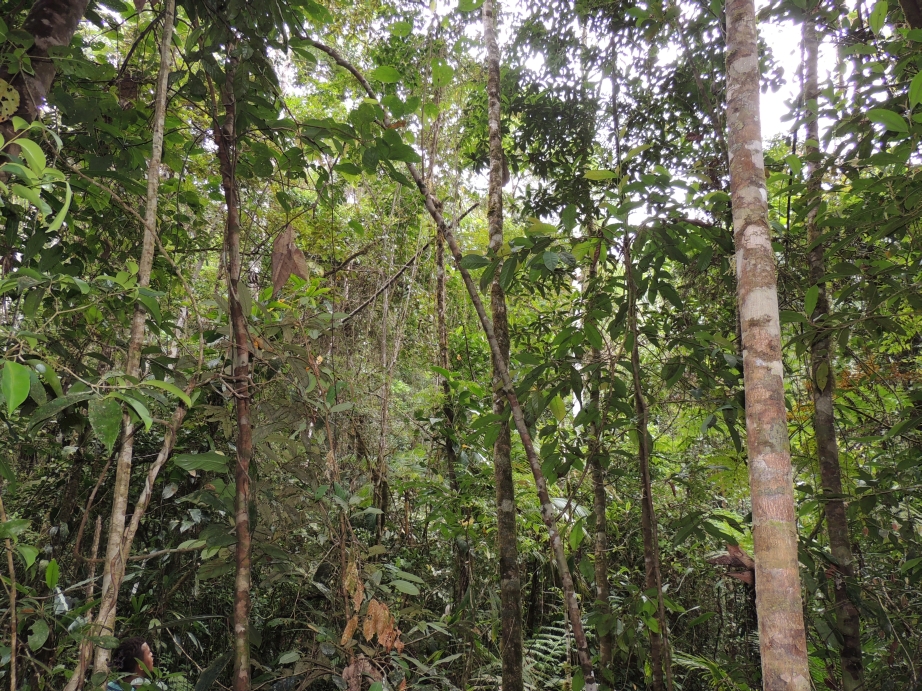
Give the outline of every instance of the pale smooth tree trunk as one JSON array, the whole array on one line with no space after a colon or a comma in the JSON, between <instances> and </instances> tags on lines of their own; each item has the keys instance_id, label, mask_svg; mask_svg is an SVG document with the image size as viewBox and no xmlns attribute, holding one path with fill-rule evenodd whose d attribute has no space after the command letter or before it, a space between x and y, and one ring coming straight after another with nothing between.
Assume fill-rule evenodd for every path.
<instances>
[{"instance_id":1,"label":"pale smooth tree trunk","mask_svg":"<svg viewBox=\"0 0 922 691\"><path fill-rule=\"evenodd\" d=\"M250 466L253 450L252 428L250 416L251 396L250 342L247 323L248 315L244 314L240 297L241 275L239 192L236 177L237 147L236 118L236 99L234 91L234 79L238 63L236 58L228 57L225 68L225 82L220 92L224 110L223 122L218 123L216 103L213 133L217 150L227 211L224 241L227 269L228 299L232 340L232 390L234 395L237 426L235 480L236 484L235 507L235 530L236 534L233 633L234 667L232 685L233 691L250 691L250 665L249 625L251 577L251 536L249 518L250 494ZM232 39L227 46L228 56L232 55L237 43Z\"/></svg>"},{"instance_id":2,"label":"pale smooth tree trunk","mask_svg":"<svg viewBox=\"0 0 922 691\"><path fill-rule=\"evenodd\" d=\"M864 688L859 611L847 592L847 580L854 578L854 563L844 502L833 406L835 372L830 350L831 339L825 325L830 310L828 297L823 277L826 273L825 258L826 245L820 241L821 231L816 222L818 207L822 194L822 166L811 158L819 155L818 99L820 94L818 83L818 41L815 14L807 14L802 27L805 58L803 102L807 112L805 151L808 171L807 194L808 211L806 219L810 286L818 287L818 297L810 320L816 325L816 332L810 346L811 366L814 407L814 423L821 483L825 496L823 500L831 553L837 564L834 580L837 625L842 638L840 653L843 691L857 691Z\"/></svg>"},{"instance_id":3,"label":"pale smooth tree trunk","mask_svg":"<svg viewBox=\"0 0 922 691\"><path fill-rule=\"evenodd\" d=\"M523 687L523 663L521 585L518 561L515 497L511 456L511 436L508 422L502 422L494 447L494 469L497 515L497 546L500 579L502 688L506 691L521 691ZM483 7L483 27L487 56L487 85L490 170L488 200L489 249L498 254L503 247L503 207L502 195L504 158L501 127L500 55L496 38L493 0L485 0ZM491 308L493 325L501 362L494 355L493 370L493 413L500 416L508 415L508 404L502 389L499 371L509 360L510 340L504 291L500 283L498 267L491 285Z\"/></svg>"},{"instance_id":4,"label":"pale smooth tree trunk","mask_svg":"<svg viewBox=\"0 0 922 691\"><path fill-rule=\"evenodd\" d=\"M726 6L727 66L727 116L731 196L743 354L748 459L751 493L758 624L764 691L808 691L811 687L807 657L793 494L793 476L787 425L775 263L767 212L767 196L761 135L759 103L760 78L757 27L753 0L729 0Z\"/></svg>"},{"instance_id":5,"label":"pale smooth tree trunk","mask_svg":"<svg viewBox=\"0 0 922 691\"><path fill-rule=\"evenodd\" d=\"M118 592L124 576L127 556L126 543L126 515L132 468L134 436L135 428L127 412L123 417L123 436L116 463L116 473L101 591L100 609L94 627L98 635L114 635ZM160 63L156 88L152 131L152 149L149 163L143 239L138 274L138 287L143 288L149 287L157 236L157 214L168 83L171 60L171 47L175 14L175 0L167 0L160 49ZM140 373L140 357L144 340L146 313L140 301L135 304L130 331L125 372L130 377L138 377ZM110 650L97 646L94 657L95 672L107 672Z\"/></svg>"},{"instance_id":6,"label":"pale smooth tree trunk","mask_svg":"<svg viewBox=\"0 0 922 691\"><path fill-rule=\"evenodd\" d=\"M643 391L643 385L639 354L639 332L637 316L637 293L630 248L632 243L626 234L623 247L623 257L628 299L627 319L629 331L632 335L632 346L630 356L634 397L642 497L641 510L642 516L641 529L644 549L645 585L647 591L655 589L657 601L656 620L661 631L650 631L651 652L652 686L654 691L672 690L672 673L668 649L668 631L663 598L657 523L653 502L650 463L652 448L652 439L649 432L649 410Z\"/></svg>"}]
</instances>

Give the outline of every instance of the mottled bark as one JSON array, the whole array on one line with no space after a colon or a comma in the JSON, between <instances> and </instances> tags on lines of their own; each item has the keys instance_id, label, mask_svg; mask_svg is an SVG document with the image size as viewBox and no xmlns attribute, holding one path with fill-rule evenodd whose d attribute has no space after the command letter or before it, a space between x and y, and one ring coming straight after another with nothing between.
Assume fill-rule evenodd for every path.
<instances>
[{"instance_id":1,"label":"mottled bark","mask_svg":"<svg viewBox=\"0 0 922 691\"><path fill-rule=\"evenodd\" d=\"M898 0L906 21L912 29L917 29L922 28L922 4L917 0Z\"/></svg>"},{"instance_id":2,"label":"mottled bark","mask_svg":"<svg viewBox=\"0 0 922 691\"><path fill-rule=\"evenodd\" d=\"M593 494L593 513L595 521L594 560L596 608L605 623L606 634L599 634L599 664L602 680L609 683L613 681L612 661L614 640L609 620L611 615L608 571L607 496L604 471L601 460L601 441L604 425L600 408L601 351L597 348L591 348L591 362L599 368L592 375L589 385L589 408L597 417L592 423L587 462L592 470ZM595 305L594 294L604 239L598 233L598 240L589 269L586 290L591 293L587 305L586 323L595 323L593 313Z\"/></svg>"},{"instance_id":3,"label":"mottled bark","mask_svg":"<svg viewBox=\"0 0 922 691\"><path fill-rule=\"evenodd\" d=\"M759 634L764 691L807 691L811 686L807 660L793 494L793 477L787 426L775 264L767 213L767 195L762 148L759 103L760 80L757 29L753 0L730 0L726 5L727 37L727 115L731 196L743 354L748 462L750 477Z\"/></svg>"},{"instance_id":4,"label":"mottled bark","mask_svg":"<svg viewBox=\"0 0 922 691\"><path fill-rule=\"evenodd\" d=\"M4 539L4 545L7 556L7 562L9 582L9 588L7 592L9 602L10 624L10 691L17 691L17 657L18 647L17 584L11 539ZM0 493L0 521L7 523L7 517L2 499L2 493Z\"/></svg>"},{"instance_id":5,"label":"mottled bark","mask_svg":"<svg viewBox=\"0 0 922 691\"><path fill-rule=\"evenodd\" d=\"M806 219L808 244L811 248L808 254L810 286L818 287L818 297L811 318L816 330L810 349L814 407L814 426L830 549L838 567L834 582L837 623L842 639L840 658L844 691L856 691L864 688L859 611L846 590L847 579L854 577L853 560L843 494L833 406L835 372L830 350L831 339L825 323L829 315L829 301L823 277L826 273L825 260L825 243L820 242L821 231L816 221L822 190L822 168L815 159L820 154L817 104L820 94L818 82L818 40L815 15L809 14L802 25L805 60L803 101L807 110L805 151L808 175L806 198L809 208Z\"/></svg>"},{"instance_id":6,"label":"mottled bark","mask_svg":"<svg viewBox=\"0 0 922 691\"><path fill-rule=\"evenodd\" d=\"M29 11L22 28L36 40L27 52L31 65L32 74L22 70L11 77L6 69L0 72L0 78L7 79L20 95L20 104L15 114L30 122L39 118L41 108L45 103L56 73L55 65L49 57L49 49L70 44L88 5L88 0L37 0ZM0 123L0 133L7 141L14 136L10 120Z\"/></svg>"},{"instance_id":7,"label":"mottled bark","mask_svg":"<svg viewBox=\"0 0 922 691\"><path fill-rule=\"evenodd\" d=\"M502 688L506 691L521 691L523 687L523 657L521 584L518 561L515 496L511 456L511 436L508 422L501 422L493 453L497 516L497 547L500 579ZM490 167L488 200L489 249L498 254L503 246L503 203L502 196L504 156L501 127L500 57L495 33L494 0L485 0L482 11L487 60L487 77L489 148ZM493 414L506 417L509 411L499 371L509 361L510 341L505 296L499 278L501 268L497 268L491 287L491 309L494 332L499 350L493 357Z\"/></svg>"},{"instance_id":8,"label":"mottled bark","mask_svg":"<svg viewBox=\"0 0 922 691\"><path fill-rule=\"evenodd\" d=\"M126 515L132 468L135 427L127 412L123 417L123 433L116 464L116 474L113 492L113 503L109 524L99 612L94 627L95 635L114 635L118 593L124 574L131 539L126 542ZM175 0L167 0L164 15L164 26L160 47L160 63L156 88L152 129L152 147L148 170L148 181L141 255L139 259L138 286L143 289L149 287L157 236L157 214L169 73L171 61L171 45L175 14ZM145 333L146 311L139 300L135 305L131 324L125 368L126 375L137 378L140 374L140 359ZM107 672L111 650L97 646L94 657L95 672Z\"/></svg>"},{"instance_id":9,"label":"mottled bark","mask_svg":"<svg viewBox=\"0 0 922 691\"><path fill-rule=\"evenodd\" d=\"M639 331L637 319L637 294L630 248L630 238L626 235L623 247L624 268L628 295L628 307L627 314L628 330L632 335L632 346L630 355L638 444L638 457L641 480L642 499L641 503L642 517L641 529L644 549L645 585L647 590L656 589L657 611L656 618L660 629L659 633L651 630L651 663L654 691L672 690L672 673L668 649L668 630L663 598L657 525L655 511L653 504L650 465L652 441L649 431L649 410L644 396L639 354Z\"/></svg>"},{"instance_id":10,"label":"mottled bark","mask_svg":"<svg viewBox=\"0 0 922 691\"><path fill-rule=\"evenodd\" d=\"M249 340L247 316L243 311L240 297L241 277L239 194L235 172L237 159L236 98L234 91L234 81L238 59L229 57L225 65L225 82L220 92L224 109L223 122L218 122L217 107L215 103L213 134L217 150L227 211L225 228L224 249L227 265L228 299L232 340L233 374L232 382L237 425L235 481L236 485L235 508L235 530L236 534L233 627L234 666L232 684L233 691L250 691L250 662L249 629L251 575L251 538L249 518L250 492L250 465L253 445L250 415L251 383ZM228 57L234 53L235 42L231 41L227 47Z\"/></svg>"}]
</instances>

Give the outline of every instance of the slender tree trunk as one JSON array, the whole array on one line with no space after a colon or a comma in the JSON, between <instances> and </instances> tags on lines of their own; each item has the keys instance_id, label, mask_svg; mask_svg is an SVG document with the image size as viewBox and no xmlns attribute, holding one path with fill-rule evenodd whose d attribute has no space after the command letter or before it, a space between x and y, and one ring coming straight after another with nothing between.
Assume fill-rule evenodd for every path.
<instances>
[{"instance_id":1,"label":"slender tree trunk","mask_svg":"<svg viewBox=\"0 0 922 691\"><path fill-rule=\"evenodd\" d=\"M811 687L807 658L793 495L793 476L787 426L775 264L767 213L767 195L762 148L759 103L760 80L757 27L753 0L729 0L726 7L727 34L727 118L730 159L730 182L743 353L748 461L750 476L758 621L764 691L808 691Z\"/></svg>"},{"instance_id":2,"label":"slender tree trunk","mask_svg":"<svg viewBox=\"0 0 922 691\"><path fill-rule=\"evenodd\" d=\"M600 614L607 633L599 634L599 657L600 675L603 681L612 684L614 680L612 666L614 641L611 628L610 588L608 578L607 496L604 471L601 459L601 440L604 429L604 423L600 406L600 385L602 352L597 348L591 348L591 364L598 368L592 375L589 385L590 396L589 408L596 417L591 426L591 437L589 446L588 461L592 474L594 502L593 511L595 520L594 563L596 594L596 609ZM587 323L595 323L593 312L595 308L594 294L597 288L598 267L604 242L601 233L597 233L598 240L588 272L588 279L585 289L590 292L585 319Z\"/></svg>"},{"instance_id":3,"label":"slender tree trunk","mask_svg":"<svg viewBox=\"0 0 922 691\"><path fill-rule=\"evenodd\" d=\"M511 436L508 422L502 421L494 447L494 469L497 515L497 545L500 578L502 687L504 691L521 691L523 687L523 665L521 584L518 561L515 496L511 456ZM488 200L489 246L493 253L499 253L503 244L503 220L502 195L504 158L501 125L500 56L496 38L493 0L485 0L483 7L484 38L487 54L487 86L490 170ZM498 267L491 286L491 301L492 321L501 361L494 357L493 368L493 413L504 418L508 415L508 404L502 390L500 370L509 359L510 342L505 297L499 278L501 272Z\"/></svg>"},{"instance_id":4,"label":"slender tree trunk","mask_svg":"<svg viewBox=\"0 0 922 691\"><path fill-rule=\"evenodd\" d=\"M250 691L250 661L249 628L251 575L251 541L249 513L250 503L250 467L253 445L250 412L251 397L249 348L248 315L244 314L240 297L242 264L240 250L239 194L235 171L237 159L236 102L234 83L238 60L231 56L236 46L235 40L231 40L227 47L228 58L225 67L225 82L221 91L224 113L223 123L218 122L216 104L213 134L217 150L227 211L224 244L227 266L228 299L231 325L233 362L233 381L237 426L235 520L236 532L233 634L234 665L232 691Z\"/></svg>"},{"instance_id":5,"label":"slender tree trunk","mask_svg":"<svg viewBox=\"0 0 922 691\"><path fill-rule=\"evenodd\" d=\"M819 203L821 199L822 167L811 157L820 155L817 104L819 96L818 75L818 39L814 14L808 14L803 23L803 39L805 51L805 77L803 101L807 109L806 140L805 150L808 170L807 201L809 208L806 219L808 244L812 248L808 254L810 285L818 287L818 297L811 318L818 328L810 348L814 406L815 410L814 423L821 481L825 496L824 504L830 548L838 567L834 581L837 622L843 640L840 655L844 691L856 691L864 687L859 615L857 605L850 599L846 585L847 580L854 577L853 560L843 494L833 407L835 372L830 350L832 341L824 323L829 316L829 302L823 277L826 273L824 243L819 242L821 232L816 223Z\"/></svg>"},{"instance_id":6,"label":"slender tree trunk","mask_svg":"<svg viewBox=\"0 0 922 691\"><path fill-rule=\"evenodd\" d=\"M18 643L17 636L18 628L17 591L16 574L11 540L7 538L4 542L7 559L8 573L10 584L8 592L10 619L10 651L10 691L17 691L17 657ZM7 517L2 499L2 494L0 494L0 521L7 523Z\"/></svg>"},{"instance_id":7,"label":"slender tree trunk","mask_svg":"<svg viewBox=\"0 0 922 691\"><path fill-rule=\"evenodd\" d=\"M628 308L627 312L628 330L632 335L631 362L638 441L638 454L641 477L642 503L642 530L645 570L645 586L647 590L655 589L657 600L657 620L660 632L651 631L651 662L654 691L672 690L672 672L668 649L668 631L663 599L657 524L653 503L650 468L652 439L649 433L649 412L643 391L639 352L639 332L637 318L637 296L630 250L630 239L626 234L623 248L625 276L628 293Z\"/></svg>"},{"instance_id":8,"label":"slender tree trunk","mask_svg":"<svg viewBox=\"0 0 922 691\"><path fill-rule=\"evenodd\" d=\"M94 628L98 635L114 635L118 593L125 571L126 512L130 487L135 429L129 414L123 416L123 434L116 464L116 473L103 576L99 614ZM151 157L149 162L147 194L144 221L144 230L138 275L138 287L143 288L149 287L156 243L158 198L168 83L171 60L171 46L175 13L175 0L167 0L164 15L164 24L160 49L160 63L155 98ZM146 314L141 302L136 302L130 332L125 373L130 377L138 377L140 373L140 355L144 340ZM107 672L110 650L97 646L94 658L95 672Z\"/></svg>"}]
</instances>

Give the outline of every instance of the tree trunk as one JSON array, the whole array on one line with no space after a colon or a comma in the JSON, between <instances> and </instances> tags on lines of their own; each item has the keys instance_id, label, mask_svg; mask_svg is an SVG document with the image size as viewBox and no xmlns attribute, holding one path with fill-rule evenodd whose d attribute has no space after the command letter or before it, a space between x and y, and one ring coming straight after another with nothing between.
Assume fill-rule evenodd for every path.
<instances>
[{"instance_id":1,"label":"tree trunk","mask_svg":"<svg viewBox=\"0 0 922 691\"><path fill-rule=\"evenodd\" d=\"M642 522L641 526L644 550L645 584L647 591L655 589L657 600L657 621L660 631L650 633L651 649L651 662L654 691L672 690L672 673L668 649L668 632L663 599L657 524L653 502L650 469L652 439L649 433L649 412L643 392L639 352L639 332L637 318L637 296L630 250L630 239L626 234L623 249L625 274L628 296L628 308L627 312L628 330L632 334L631 363L638 442L638 455L641 478L642 502Z\"/></svg>"},{"instance_id":2,"label":"tree trunk","mask_svg":"<svg viewBox=\"0 0 922 691\"><path fill-rule=\"evenodd\" d=\"M803 39L805 51L805 78L803 100L807 113L805 150L808 174L806 199L809 208L806 219L808 244L811 248L808 254L810 285L818 288L818 297L811 318L817 329L810 347L812 385L814 405L814 424L822 488L825 495L824 504L830 548L838 567L834 582L837 622L842 641L840 656L844 691L855 691L864 687L859 614L856 604L850 599L846 586L847 579L854 578L853 560L843 494L833 408L835 373L830 351L831 339L824 323L829 315L829 302L823 277L826 273L824 243L819 242L821 232L816 223L818 205L821 200L822 167L810 157L820 155L817 104L819 96L818 77L818 40L814 15L809 13L803 24Z\"/></svg>"},{"instance_id":3,"label":"tree trunk","mask_svg":"<svg viewBox=\"0 0 922 691\"><path fill-rule=\"evenodd\" d=\"M123 417L123 436L117 459L112 511L110 517L99 614L94 627L97 635L114 635L118 592L124 575L127 552L125 545L126 531L126 515L130 486L135 428L127 412ZM138 273L138 287L143 288L149 287L157 235L158 195L169 75L171 60L171 48L175 11L175 0L167 0L160 49L160 63L155 98L151 157L149 164L143 240ZM125 372L128 377L139 377L141 349L144 341L146 312L139 300L135 305L131 324ZM107 672L110 650L97 646L94 657L95 672Z\"/></svg>"},{"instance_id":4,"label":"tree trunk","mask_svg":"<svg viewBox=\"0 0 922 691\"><path fill-rule=\"evenodd\" d=\"M237 445L235 515L236 537L233 630L234 668L232 686L233 691L250 691L250 663L249 626L251 571L250 554L251 540L249 518L250 492L250 476L249 471L253 445L250 412L251 393L250 384L249 338L247 322L248 315L244 314L240 297L241 283L239 196L235 172L237 158L236 109L234 82L237 66L237 58L228 57L224 84L221 93L224 110L223 124L218 122L216 103L213 134L217 150L227 211L224 244L227 266L228 300L231 324L233 363L233 380L237 427ZM227 48L228 56L232 55L236 42L231 41Z\"/></svg>"},{"instance_id":5,"label":"tree trunk","mask_svg":"<svg viewBox=\"0 0 922 691\"><path fill-rule=\"evenodd\" d=\"M54 62L49 57L49 49L70 44L88 5L88 0L37 0L29 11L22 28L36 40L27 53L31 63L31 73L21 70L10 79L6 69L0 71L0 78L9 79L11 85L19 92L20 98L19 106L15 114L29 122L36 120L40 117L40 107L44 105L56 73ZM12 122L8 120L0 124L0 134L9 142L14 136Z\"/></svg>"},{"instance_id":6,"label":"tree trunk","mask_svg":"<svg viewBox=\"0 0 922 691\"><path fill-rule=\"evenodd\" d=\"M922 4L917 0L899 0L900 7L903 11L906 20L912 30L922 28Z\"/></svg>"},{"instance_id":7,"label":"tree trunk","mask_svg":"<svg viewBox=\"0 0 922 691\"><path fill-rule=\"evenodd\" d=\"M787 426L775 264L767 213L767 196L762 149L759 104L760 77L754 0L730 0L726 7L727 35L727 118L730 161L730 182L743 353L748 459L750 477L759 634L764 691L809 691L811 684L807 660L793 494L793 477Z\"/></svg>"},{"instance_id":8,"label":"tree trunk","mask_svg":"<svg viewBox=\"0 0 922 691\"><path fill-rule=\"evenodd\" d=\"M600 407L601 351L597 348L591 348L591 362L597 369L590 378L589 389L590 393L589 408L596 417L591 426L591 436L587 461L592 472L594 502L593 511L595 521L594 564L596 595L596 609L600 613L606 633L599 635L599 663L602 680L610 684L614 682L612 666L614 641L611 628L610 588L608 578L607 493L605 483L605 475L601 460L601 440L604 429L604 423ZM602 235L597 233L598 240L589 269L586 290L590 293L585 319L587 323L596 322L593 315L598 267L604 242Z\"/></svg>"},{"instance_id":9,"label":"tree trunk","mask_svg":"<svg viewBox=\"0 0 922 691\"><path fill-rule=\"evenodd\" d=\"M515 498L511 454L511 436L508 421L502 421L494 447L494 474L496 486L497 528L497 545L500 578L502 687L504 691L521 691L523 687L523 663L521 585L518 560ZM484 38L487 54L487 85L490 168L488 202L489 248L494 253L499 253L503 245L503 218L502 195L504 158L501 125L500 57L496 38L493 0L485 0L483 7ZM493 326L499 351L493 358L493 413L506 418L509 412L499 371L509 360L510 342L505 297L499 278L501 268L497 268L491 287L491 306Z\"/></svg>"}]
</instances>

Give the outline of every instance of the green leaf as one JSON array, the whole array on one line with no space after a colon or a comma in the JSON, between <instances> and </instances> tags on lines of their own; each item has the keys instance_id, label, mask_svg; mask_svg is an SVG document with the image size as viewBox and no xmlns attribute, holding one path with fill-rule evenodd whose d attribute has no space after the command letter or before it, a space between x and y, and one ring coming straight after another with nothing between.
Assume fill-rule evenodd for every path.
<instances>
[{"instance_id":1,"label":"green leaf","mask_svg":"<svg viewBox=\"0 0 922 691\"><path fill-rule=\"evenodd\" d=\"M909 129L906 120L901 116L895 112L887 109L879 108L875 108L868 111L867 116L869 120L876 123L883 124L888 130L901 133L908 133Z\"/></svg>"},{"instance_id":2,"label":"green leaf","mask_svg":"<svg viewBox=\"0 0 922 691\"><path fill-rule=\"evenodd\" d=\"M10 417L16 410L28 397L31 385L29 368L16 362L6 360L0 379L0 390L5 398L7 405L7 413Z\"/></svg>"},{"instance_id":3,"label":"green leaf","mask_svg":"<svg viewBox=\"0 0 922 691\"><path fill-rule=\"evenodd\" d=\"M48 588L52 590L57 586L60 575L60 570L56 559L52 559L48 564L45 571L45 581Z\"/></svg>"},{"instance_id":4,"label":"green leaf","mask_svg":"<svg viewBox=\"0 0 922 691\"><path fill-rule=\"evenodd\" d=\"M38 549L29 545L17 544L16 548L25 563L27 569L33 565L39 553Z\"/></svg>"},{"instance_id":5,"label":"green leaf","mask_svg":"<svg viewBox=\"0 0 922 691\"><path fill-rule=\"evenodd\" d=\"M401 80L402 76L398 70L390 66L379 66L368 73L369 78L386 83L395 83Z\"/></svg>"},{"instance_id":6,"label":"green leaf","mask_svg":"<svg viewBox=\"0 0 922 691\"><path fill-rule=\"evenodd\" d=\"M809 318L813 313L816 307L819 295L819 287L815 285L809 288L806 292L804 302L804 311Z\"/></svg>"},{"instance_id":7,"label":"green leaf","mask_svg":"<svg viewBox=\"0 0 922 691\"><path fill-rule=\"evenodd\" d=\"M443 58L436 58L431 62L432 78L432 84L434 88L439 88L444 87L451 83L455 71L451 66L447 64Z\"/></svg>"},{"instance_id":8,"label":"green leaf","mask_svg":"<svg viewBox=\"0 0 922 691\"><path fill-rule=\"evenodd\" d=\"M145 426L145 431L148 431L154 422L146 406L136 398L119 393L113 393L109 395L124 401L130 405Z\"/></svg>"},{"instance_id":9,"label":"green leaf","mask_svg":"<svg viewBox=\"0 0 922 691\"><path fill-rule=\"evenodd\" d=\"M824 361L819 366L816 371L816 385L820 391L825 391L828 380L829 372L829 367L828 363Z\"/></svg>"},{"instance_id":10,"label":"green leaf","mask_svg":"<svg viewBox=\"0 0 922 691\"><path fill-rule=\"evenodd\" d=\"M601 334L594 324L590 323L586 323L584 327L584 333L586 340L590 343L591 347L597 350L601 350L603 348L604 344L603 338Z\"/></svg>"},{"instance_id":11,"label":"green leaf","mask_svg":"<svg viewBox=\"0 0 922 691\"><path fill-rule=\"evenodd\" d=\"M801 172L802 168L802 162L799 157L793 154L791 154L785 157L785 161L789 166L794 176L799 176Z\"/></svg>"},{"instance_id":12,"label":"green leaf","mask_svg":"<svg viewBox=\"0 0 922 691\"><path fill-rule=\"evenodd\" d=\"M919 71L913 78L910 84L909 93L910 107L913 108L920 103L922 103L922 71Z\"/></svg>"},{"instance_id":13,"label":"green leaf","mask_svg":"<svg viewBox=\"0 0 922 691\"><path fill-rule=\"evenodd\" d=\"M388 29L391 35L397 38L404 38L412 32L413 26L412 22L402 21L398 21L391 25Z\"/></svg>"},{"instance_id":14,"label":"green leaf","mask_svg":"<svg viewBox=\"0 0 922 691\"><path fill-rule=\"evenodd\" d=\"M111 453L122 427L123 416L120 404L111 398L97 399L90 400L88 407L88 416L93 431L106 448L107 453Z\"/></svg>"},{"instance_id":15,"label":"green leaf","mask_svg":"<svg viewBox=\"0 0 922 691\"><path fill-rule=\"evenodd\" d=\"M31 434L33 432L49 419L70 406L94 397L96 394L90 391L82 391L84 392L71 393L59 398L57 398L38 408L32 413L27 431Z\"/></svg>"},{"instance_id":16,"label":"green leaf","mask_svg":"<svg viewBox=\"0 0 922 691\"><path fill-rule=\"evenodd\" d=\"M37 619L30 628L31 632L27 640L28 647L33 651L37 651L48 639L50 632L48 625L43 619Z\"/></svg>"},{"instance_id":17,"label":"green leaf","mask_svg":"<svg viewBox=\"0 0 922 691\"><path fill-rule=\"evenodd\" d=\"M198 454L179 454L174 456L173 459L177 466L189 472L199 470L210 472L227 472L228 457L212 452L207 452Z\"/></svg>"},{"instance_id":18,"label":"green leaf","mask_svg":"<svg viewBox=\"0 0 922 691\"><path fill-rule=\"evenodd\" d=\"M918 557L916 558L910 559L903 563L900 567L900 572L905 573L913 569L922 562L922 557Z\"/></svg>"},{"instance_id":19,"label":"green leaf","mask_svg":"<svg viewBox=\"0 0 922 691\"><path fill-rule=\"evenodd\" d=\"M888 8L888 0L878 0L875 4L868 19L868 23L870 27L875 34L879 34L885 22Z\"/></svg>"},{"instance_id":20,"label":"green leaf","mask_svg":"<svg viewBox=\"0 0 922 691\"><path fill-rule=\"evenodd\" d=\"M293 650L282 654L278 660L278 665L283 665L290 664L296 662L301 659L301 655L299 651Z\"/></svg>"},{"instance_id":21,"label":"green leaf","mask_svg":"<svg viewBox=\"0 0 922 691\"><path fill-rule=\"evenodd\" d=\"M207 669L204 669L195 686L194 691L209 691L213 688L214 684L233 657L233 652L228 652L217 658Z\"/></svg>"},{"instance_id":22,"label":"green leaf","mask_svg":"<svg viewBox=\"0 0 922 691\"><path fill-rule=\"evenodd\" d=\"M383 682L377 681L376 682L372 682L369 688L369 691L383 691Z\"/></svg>"},{"instance_id":23,"label":"green leaf","mask_svg":"<svg viewBox=\"0 0 922 691\"><path fill-rule=\"evenodd\" d=\"M415 596L420 594L419 589L414 585L404 580L395 580L390 582L390 585L399 591L406 594Z\"/></svg>"},{"instance_id":24,"label":"green leaf","mask_svg":"<svg viewBox=\"0 0 922 691\"><path fill-rule=\"evenodd\" d=\"M550 251L546 251L543 255L542 259L545 266L548 270L553 271L560 265L561 257L559 253Z\"/></svg>"},{"instance_id":25,"label":"green leaf","mask_svg":"<svg viewBox=\"0 0 922 691\"><path fill-rule=\"evenodd\" d=\"M47 166L46 158L40 146L36 143L28 139L20 138L15 141L20 146L22 155L30 169L38 175L42 174Z\"/></svg>"},{"instance_id":26,"label":"green leaf","mask_svg":"<svg viewBox=\"0 0 922 691\"><path fill-rule=\"evenodd\" d=\"M5 522L0 523L0 539L11 539L16 537L26 530L31 523L25 519L12 519Z\"/></svg>"},{"instance_id":27,"label":"green leaf","mask_svg":"<svg viewBox=\"0 0 922 691\"><path fill-rule=\"evenodd\" d=\"M562 422L566 416L566 406L558 393L549 403L548 406L552 413L559 422Z\"/></svg>"},{"instance_id":28,"label":"green leaf","mask_svg":"<svg viewBox=\"0 0 922 691\"><path fill-rule=\"evenodd\" d=\"M470 270L481 268L490 264L490 260L481 255L475 254L468 254L460 260L459 264L462 268Z\"/></svg>"},{"instance_id":29,"label":"green leaf","mask_svg":"<svg viewBox=\"0 0 922 691\"><path fill-rule=\"evenodd\" d=\"M698 625L707 621L717 614L714 612L708 612L694 618L688 622L688 626L691 627Z\"/></svg>"},{"instance_id":30,"label":"green leaf","mask_svg":"<svg viewBox=\"0 0 922 691\"><path fill-rule=\"evenodd\" d=\"M192 407L192 402L189 396L175 385L171 383L154 379L150 379L142 381L141 386L148 387L159 388L172 394L178 398L188 407Z\"/></svg>"},{"instance_id":31,"label":"green leaf","mask_svg":"<svg viewBox=\"0 0 922 691\"><path fill-rule=\"evenodd\" d=\"M70 206L72 199L72 190L69 183L66 183L65 199L64 203L52 221L48 226L48 230L54 231L59 229L63 224Z\"/></svg>"},{"instance_id":32,"label":"green leaf","mask_svg":"<svg viewBox=\"0 0 922 691\"><path fill-rule=\"evenodd\" d=\"M459 0L458 10L462 12L470 12L475 11L481 8L484 0Z\"/></svg>"},{"instance_id":33,"label":"green leaf","mask_svg":"<svg viewBox=\"0 0 922 691\"><path fill-rule=\"evenodd\" d=\"M570 532L568 541L572 550L575 550L579 548L586 536L583 526L583 519L579 519L573 526Z\"/></svg>"},{"instance_id":34,"label":"green leaf","mask_svg":"<svg viewBox=\"0 0 922 691\"><path fill-rule=\"evenodd\" d=\"M584 178L594 181L600 181L613 179L618 176L615 172L608 170L587 170L584 174Z\"/></svg>"}]
</instances>

